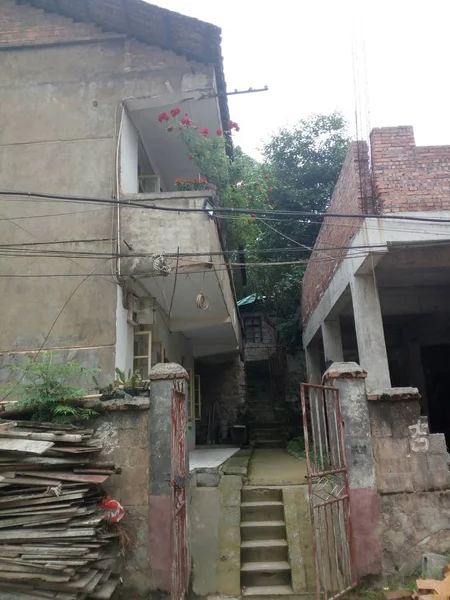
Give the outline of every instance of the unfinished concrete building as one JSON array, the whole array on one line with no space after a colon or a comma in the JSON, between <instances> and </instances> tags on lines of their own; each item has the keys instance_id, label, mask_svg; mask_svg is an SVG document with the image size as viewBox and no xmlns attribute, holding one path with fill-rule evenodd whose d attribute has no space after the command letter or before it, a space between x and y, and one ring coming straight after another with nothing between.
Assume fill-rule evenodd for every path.
<instances>
[{"instance_id":1,"label":"unfinished concrete building","mask_svg":"<svg viewBox=\"0 0 450 600\"><path fill-rule=\"evenodd\" d=\"M364 390L351 410L345 410L350 397L341 392L350 479L350 497L358 574L398 571L417 562L419 554L428 548L442 551L449 547L450 476L447 464L447 447L450 443L450 406L448 402L450 345L450 147L416 147L412 126L374 129L370 138L370 150L365 142L352 143L345 161L303 282L302 304L308 380L314 383L338 381L341 377L365 378Z\"/></svg>"}]
</instances>

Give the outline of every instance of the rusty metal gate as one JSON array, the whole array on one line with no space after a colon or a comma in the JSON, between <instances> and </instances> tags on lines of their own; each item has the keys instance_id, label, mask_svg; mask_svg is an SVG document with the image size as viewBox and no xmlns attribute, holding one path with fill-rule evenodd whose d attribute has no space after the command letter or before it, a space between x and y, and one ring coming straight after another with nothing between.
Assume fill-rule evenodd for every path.
<instances>
[{"instance_id":1,"label":"rusty metal gate","mask_svg":"<svg viewBox=\"0 0 450 600\"><path fill-rule=\"evenodd\" d=\"M356 581L352 549L349 493L347 461L345 451L343 422L340 405L339 391L335 388L310 384L301 384L301 396L307 465L307 474L313 538L317 600L332 600L346 593L356 585Z\"/></svg>"},{"instance_id":2,"label":"rusty metal gate","mask_svg":"<svg viewBox=\"0 0 450 600\"><path fill-rule=\"evenodd\" d=\"M188 580L187 549L187 524L186 491L186 451L187 419L186 400L184 386L184 382L178 381L172 392L171 418L172 422L172 477L171 481L172 493L173 526L172 539L172 567L171 600L182 600L187 590Z\"/></svg>"}]
</instances>

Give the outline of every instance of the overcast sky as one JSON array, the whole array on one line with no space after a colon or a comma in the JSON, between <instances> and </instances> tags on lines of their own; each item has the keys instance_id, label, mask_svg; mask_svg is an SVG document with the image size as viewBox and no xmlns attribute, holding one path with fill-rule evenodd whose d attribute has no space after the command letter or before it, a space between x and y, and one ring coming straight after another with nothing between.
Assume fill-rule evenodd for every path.
<instances>
[{"instance_id":1,"label":"overcast sky","mask_svg":"<svg viewBox=\"0 0 450 600\"><path fill-rule=\"evenodd\" d=\"M450 88L449 77L450 37L449 32L450 0L377 0L275 0L154 0L157 5L216 24L222 28L224 65L228 91L268 86L270 91L229 98L231 118L239 123L241 131L235 139L249 153L255 156L263 141L281 126L292 123L312 113L326 113L341 110L351 123L351 134L355 134L355 108L354 73L359 81L358 90L361 130L366 134L369 126L414 125L417 145L450 144L449 95ZM364 106L367 97L369 110Z\"/></svg>"}]
</instances>

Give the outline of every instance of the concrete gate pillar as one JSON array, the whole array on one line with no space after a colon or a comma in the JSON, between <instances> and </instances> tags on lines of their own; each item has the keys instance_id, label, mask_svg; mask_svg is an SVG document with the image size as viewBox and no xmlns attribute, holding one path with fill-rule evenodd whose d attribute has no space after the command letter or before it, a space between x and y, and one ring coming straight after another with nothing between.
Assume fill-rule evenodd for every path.
<instances>
[{"instance_id":1,"label":"concrete gate pillar","mask_svg":"<svg viewBox=\"0 0 450 600\"><path fill-rule=\"evenodd\" d=\"M325 365L329 362L343 362L344 358L342 340L340 322L338 318L331 320L325 320L321 325L325 357Z\"/></svg>"},{"instance_id":2,"label":"concrete gate pillar","mask_svg":"<svg viewBox=\"0 0 450 600\"><path fill-rule=\"evenodd\" d=\"M360 366L353 362L332 363L324 376L324 384L336 387L339 391L341 410L344 423L344 440L347 458L353 547L354 559L358 578L371 574L381 574L381 547L377 531L380 509L380 500L376 485L375 463L373 454L370 422L365 383L366 373Z\"/></svg>"},{"instance_id":3,"label":"concrete gate pillar","mask_svg":"<svg viewBox=\"0 0 450 600\"><path fill-rule=\"evenodd\" d=\"M390 388L391 384L381 310L377 286L373 274L366 275L356 275L352 278L350 283L354 315L355 326L360 364L367 373L367 386L369 390Z\"/></svg>"},{"instance_id":4,"label":"concrete gate pillar","mask_svg":"<svg viewBox=\"0 0 450 600\"><path fill-rule=\"evenodd\" d=\"M189 378L188 374L182 366L174 363L163 364L159 363L152 368L149 375L150 384L149 437L149 500L148 504L149 516L149 565L151 573L152 589L170 593L172 585L172 571L173 525L174 513L172 504L173 492L171 485L172 475L172 455L173 451L172 436L172 391L181 380L184 384ZM189 476L189 466L186 442L186 475ZM187 426L184 434L187 438Z\"/></svg>"}]
</instances>

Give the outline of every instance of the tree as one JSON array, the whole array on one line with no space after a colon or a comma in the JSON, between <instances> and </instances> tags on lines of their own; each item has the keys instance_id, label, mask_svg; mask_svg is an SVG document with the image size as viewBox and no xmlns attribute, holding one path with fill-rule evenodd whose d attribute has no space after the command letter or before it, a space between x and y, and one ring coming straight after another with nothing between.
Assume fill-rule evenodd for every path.
<instances>
[{"instance_id":1,"label":"tree","mask_svg":"<svg viewBox=\"0 0 450 600\"><path fill-rule=\"evenodd\" d=\"M326 211L344 160L350 140L347 133L347 124L340 113L328 115L313 115L301 121L292 129L283 128L264 145L263 154L273 190L271 194L271 202L275 210L301 211L322 213ZM283 341L293 348L301 342L300 287L306 265L300 264L262 268L248 268L248 292L256 292L266 297L265 305L267 313L277 328ZM320 228L322 220L319 216L313 219L277 218L257 219L258 232L247 239L246 248L253 251L247 258L248 262L283 262L308 259ZM283 251L266 254L261 249L293 248L295 252Z\"/></svg>"}]
</instances>

